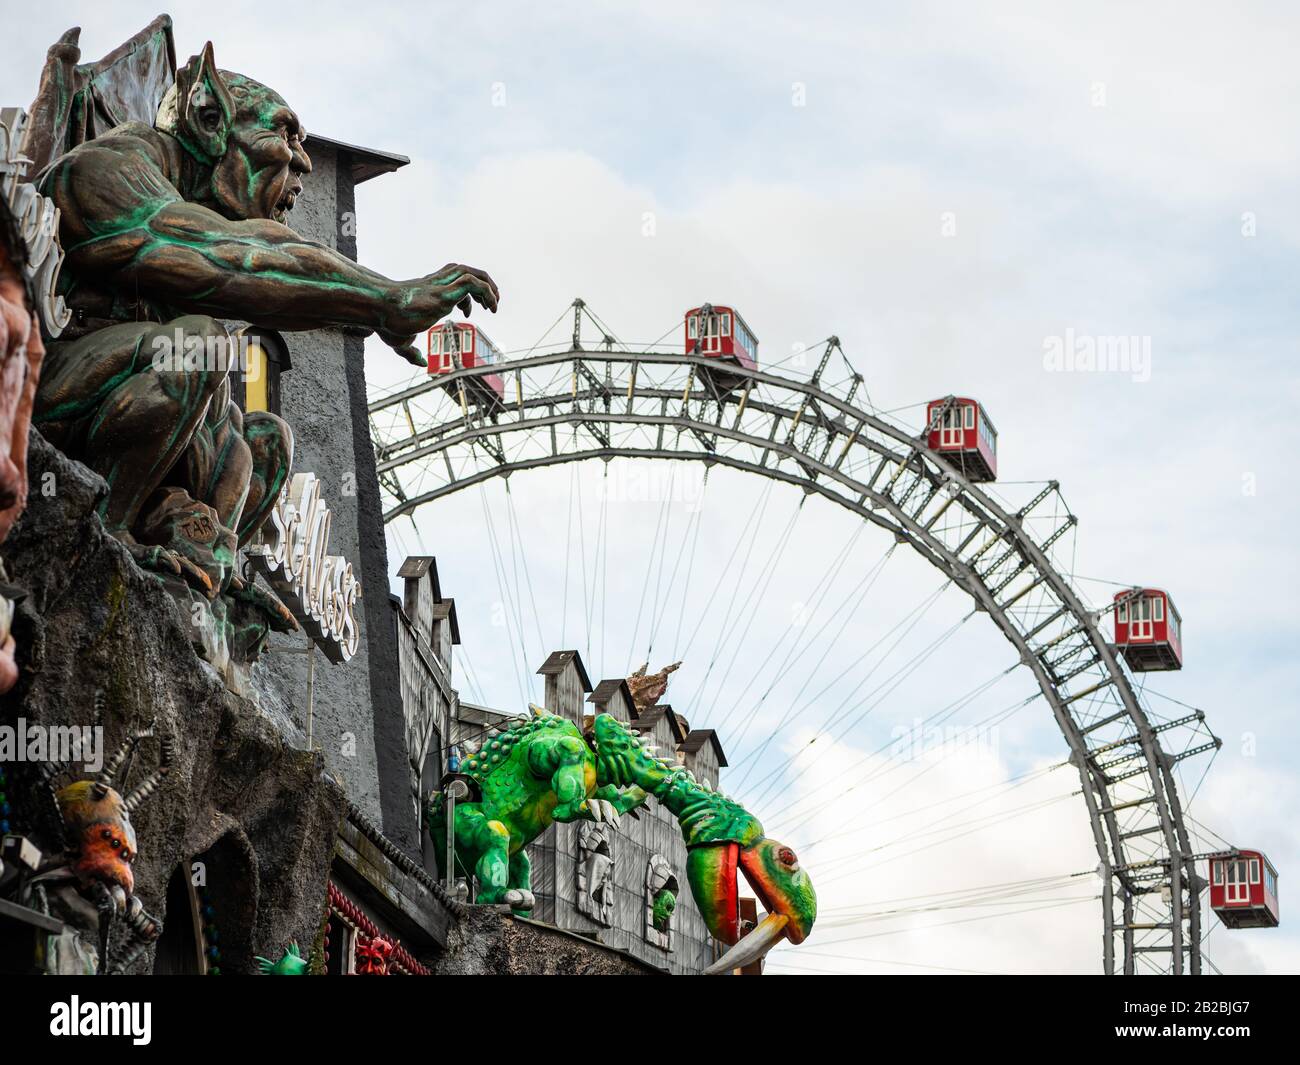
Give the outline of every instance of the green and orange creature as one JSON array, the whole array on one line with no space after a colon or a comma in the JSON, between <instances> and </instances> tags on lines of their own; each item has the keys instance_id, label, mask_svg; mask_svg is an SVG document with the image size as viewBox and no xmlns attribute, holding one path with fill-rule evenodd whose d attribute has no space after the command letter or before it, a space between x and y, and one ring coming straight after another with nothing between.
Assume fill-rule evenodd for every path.
<instances>
[{"instance_id":1,"label":"green and orange creature","mask_svg":"<svg viewBox=\"0 0 1300 1065\"><path fill-rule=\"evenodd\" d=\"M688 878L694 898L712 935L734 947L707 972L728 972L759 959L782 938L800 944L810 932L816 916L816 895L791 848L765 837L761 824L739 804L697 781L684 766L656 757L637 734L609 714L598 715L586 736L572 721L535 707L531 718L516 722L462 764L461 771L478 785L476 800L457 803L454 812L455 856L459 874L478 876L480 903L503 903L523 913L534 906L526 847L553 823L583 820L611 822L654 797L676 817L688 849ZM769 914L742 939L737 874L742 872ZM446 868L446 822L442 796L435 793L426 811L426 822L442 868Z\"/></svg>"},{"instance_id":2,"label":"green and orange creature","mask_svg":"<svg viewBox=\"0 0 1300 1065\"><path fill-rule=\"evenodd\" d=\"M160 737L158 766L131 789L126 787L140 743L155 734L153 724L131 730L125 740L94 778L78 780L58 788L54 782L63 769L53 762L42 764L42 778L60 829L62 848L50 854L27 884L27 904L57 916L84 934L88 942L98 941L94 963L99 971L125 972L162 933L162 922L147 912L135 893L134 864L139 850L131 815L158 790L170 772L174 744L169 736ZM123 930L110 960L109 938L114 922L120 922ZM96 693L96 723L103 719L104 707L101 693Z\"/></svg>"}]
</instances>

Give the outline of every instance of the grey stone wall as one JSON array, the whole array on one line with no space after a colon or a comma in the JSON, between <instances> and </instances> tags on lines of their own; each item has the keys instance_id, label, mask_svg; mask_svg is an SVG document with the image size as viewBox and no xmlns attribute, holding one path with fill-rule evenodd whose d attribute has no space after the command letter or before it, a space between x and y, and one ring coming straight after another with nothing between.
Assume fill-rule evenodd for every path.
<instances>
[{"instance_id":1,"label":"grey stone wall","mask_svg":"<svg viewBox=\"0 0 1300 1065\"><path fill-rule=\"evenodd\" d=\"M254 955L278 957L291 939L308 948L320 929L326 878L346 803L337 786L323 774L321 757L293 746L283 721L226 688L218 674L195 654L190 615L154 575L139 570L121 544L106 534L95 509L108 487L99 477L50 446L33 429L27 469L34 485L53 484L54 494L33 491L28 509L1 550L13 583L25 590L15 623L21 673L19 685L0 700L0 722L88 726L93 720L96 691L104 697L106 755L133 729L153 723L158 738L145 741L133 782L154 766L162 736L173 741L173 765L156 793L132 816L140 847L134 867L136 893L150 912L178 928L190 922L190 912L167 913L166 886L179 869L188 879L193 861L201 861L221 935L223 973L255 973ZM49 809L28 762L14 766L14 830L37 835L39 844L53 851L56 837L39 835ZM152 971L152 949L130 971ZM79 777L75 761L66 768Z\"/></svg>"},{"instance_id":2,"label":"grey stone wall","mask_svg":"<svg viewBox=\"0 0 1300 1065\"><path fill-rule=\"evenodd\" d=\"M361 637L358 652L349 663L334 665L315 650L311 697L311 739L352 801L406 851L419 854L417 828L411 822L405 786L406 753L395 630L388 602L388 565L366 406L362 338L334 329L284 334L293 368L281 376L282 415L294 429L294 471L316 473L332 513L330 550L351 562L363 590L356 607ZM349 157L319 143L310 148L313 166L290 222L299 234L356 258L354 190ZM263 671L302 732L307 732L309 660L305 637L274 637Z\"/></svg>"},{"instance_id":3,"label":"grey stone wall","mask_svg":"<svg viewBox=\"0 0 1300 1065\"><path fill-rule=\"evenodd\" d=\"M491 907L475 907L452 928L450 946L433 962L436 975L655 975L655 969L634 957L581 936L501 913Z\"/></svg>"}]
</instances>

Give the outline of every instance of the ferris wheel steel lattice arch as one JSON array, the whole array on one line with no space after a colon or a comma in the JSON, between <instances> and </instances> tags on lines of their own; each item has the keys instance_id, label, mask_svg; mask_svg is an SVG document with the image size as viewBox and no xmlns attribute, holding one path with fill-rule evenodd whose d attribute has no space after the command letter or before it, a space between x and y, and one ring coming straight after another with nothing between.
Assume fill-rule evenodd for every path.
<instances>
[{"instance_id":1,"label":"ferris wheel steel lattice arch","mask_svg":"<svg viewBox=\"0 0 1300 1065\"><path fill-rule=\"evenodd\" d=\"M820 383L824 359L809 381L717 362L708 356L646 351L586 350L575 347L492 365L459 368L371 402L370 411L380 485L393 504L384 513L386 523L460 489L520 471L594 459L627 458L701 462L765 476L826 498L893 534L962 587L998 626L1033 675L1070 750L1079 778L1102 876L1103 971L1116 972L1116 937L1122 943L1122 973L1136 973L1140 955L1168 955L1167 971L1201 973L1201 888L1172 770L1176 762L1219 745L1217 739L1170 756L1157 737L1171 727L1203 726L1202 714L1153 726L1134 687L1099 628L1101 613L1090 612L1048 556L1051 545L1077 522L1072 514L1040 542L1025 528L1035 509L1059 488L1054 481L1013 514L918 437L853 404L860 378L840 397ZM1046 617L1017 617L1016 606L1035 592L1046 593ZM490 405L476 382L492 373L507 381L501 401ZM505 443L519 437L550 442L541 452L511 458ZM435 486L408 493L401 475L415 470ZM653 433L654 444L615 442L618 430ZM1114 711L1091 719L1085 712L1100 692ZM392 432L381 428L380 419L391 412L396 420ZM771 419L766 436L746 430ZM1023 578L1025 583L1003 600L998 595ZM552 377L541 384L530 375L548 369ZM943 538L953 529L963 533L955 544Z\"/></svg>"}]
</instances>

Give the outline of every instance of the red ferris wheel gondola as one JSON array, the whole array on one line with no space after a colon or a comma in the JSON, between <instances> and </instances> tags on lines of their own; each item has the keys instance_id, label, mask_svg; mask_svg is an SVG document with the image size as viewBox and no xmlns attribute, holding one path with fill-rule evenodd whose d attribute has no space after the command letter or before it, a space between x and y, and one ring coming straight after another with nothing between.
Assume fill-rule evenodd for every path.
<instances>
[{"instance_id":1,"label":"red ferris wheel gondola","mask_svg":"<svg viewBox=\"0 0 1300 1065\"><path fill-rule=\"evenodd\" d=\"M710 382L719 396L732 392L744 382L745 377L737 373L728 373L726 368L728 364L750 370L757 369L758 340L734 308L707 303L687 311L684 317L685 351L687 355L700 355L717 362L717 366L701 371L701 377Z\"/></svg>"},{"instance_id":2,"label":"red ferris wheel gondola","mask_svg":"<svg viewBox=\"0 0 1300 1065\"><path fill-rule=\"evenodd\" d=\"M1134 672L1178 670L1182 668L1181 618L1169 595L1160 589L1140 588L1115 594L1115 646Z\"/></svg>"},{"instance_id":3,"label":"red ferris wheel gondola","mask_svg":"<svg viewBox=\"0 0 1300 1065\"><path fill-rule=\"evenodd\" d=\"M430 376L447 375L458 369L500 364L503 360L500 352L483 331L469 322L444 322L431 327L426 334L427 369ZM463 384L466 403L499 407L504 398L504 381L499 373L489 373L466 378L459 382L448 381L444 387L454 398L459 396Z\"/></svg>"},{"instance_id":4,"label":"red ferris wheel gondola","mask_svg":"<svg viewBox=\"0 0 1300 1065\"><path fill-rule=\"evenodd\" d=\"M1276 927L1279 923L1278 879L1276 871L1262 851L1237 850L1209 857L1210 906L1225 926L1233 928Z\"/></svg>"},{"instance_id":5,"label":"red ferris wheel gondola","mask_svg":"<svg viewBox=\"0 0 1300 1065\"><path fill-rule=\"evenodd\" d=\"M972 482L990 482L996 480L997 464L997 433L984 408L974 399L950 396L927 403L927 447L943 454Z\"/></svg>"}]
</instances>

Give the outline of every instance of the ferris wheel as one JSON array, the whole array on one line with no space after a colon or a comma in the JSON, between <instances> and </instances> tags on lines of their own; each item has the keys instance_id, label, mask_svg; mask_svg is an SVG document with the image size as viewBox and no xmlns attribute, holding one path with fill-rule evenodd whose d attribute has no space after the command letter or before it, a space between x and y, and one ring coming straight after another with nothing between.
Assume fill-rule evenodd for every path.
<instances>
[{"instance_id":1,"label":"ferris wheel","mask_svg":"<svg viewBox=\"0 0 1300 1065\"><path fill-rule=\"evenodd\" d=\"M568 308L533 348L505 355L475 324L441 323L427 334L428 372L416 382L371 400L370 417L387 523L459 491L527 471L593 460L669 460L740 471L833 503L890 537L889 551L907 546L971 601L969 616L986 615L1014 648L1014 669L1025 671L1067 745L1062 770L1075 774L1098 865L1104 973L1201 973L1206 925L1202 894L1227 928L1277 924L1277 875L1265 856L1221 841L1207 846L1178 789L1179 764L1219 750L1202 711L1175 702L1172 714L1156 708L1144 674L1183 667L1181 618L1167 590L1125 585L1100 604L1089 603L1076 585L1070 554L1078 523L1055 480L1028 487L998 484L997 433L987 408L974 398L949 395L927 401L911 426L872 406L865 385L833 335L812 349L808 373L789 373L760 359L756 334L735 308L705 303L687 310L657 342L625 344L579 298L571 306L572 334L554 343L548 340L571 315ZM598 341L583 336L584 325L596 328Z\"/></svg>"}]
</instances>

